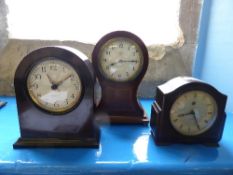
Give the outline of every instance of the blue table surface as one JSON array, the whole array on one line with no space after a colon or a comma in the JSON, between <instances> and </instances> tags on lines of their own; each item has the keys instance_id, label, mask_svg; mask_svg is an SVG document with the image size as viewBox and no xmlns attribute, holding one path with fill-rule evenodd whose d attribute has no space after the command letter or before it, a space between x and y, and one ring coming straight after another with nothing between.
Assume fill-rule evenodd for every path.
<instances>
[{"instance_id":1,"label":"blue table surface","mask_svg":"<svg viewBox=\"0 0 233 175\"><path fill-rule=\"evenodd\" d=\"M18 174L29 175L50 174L55 175L88 174L131 174L136 175L157 174L161 175L166 174L206 174L219 175L221 174L228 175L233 175L233 131L232 126L233 122L232 115L228 113L223 137L219 147L208 147L201 145L186 145L176 144L169 146L158 147L154 143L150 133L150 128L147 126L101 126L101 139L99 149L77 148L43 148L20 149L14 150L12 144L19 138L19 130L15 98L11 97L0 97L0 100L4 100L8 102L7 106L0 110L0 175L11 175ZM140 100L149 117L152 100Z\"/></svg>"}]
</instances>

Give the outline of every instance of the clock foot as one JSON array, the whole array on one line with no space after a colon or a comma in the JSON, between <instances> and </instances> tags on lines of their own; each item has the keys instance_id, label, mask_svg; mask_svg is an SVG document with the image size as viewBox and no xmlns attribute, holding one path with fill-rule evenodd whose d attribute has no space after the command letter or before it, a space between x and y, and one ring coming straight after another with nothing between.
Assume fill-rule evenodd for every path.
<instances>
[{"instance_id":1,"label":"clock foot","mask_svg":"<svg viewBox=\"0 0 233 175\"><path fill-rule=\"evenodd\" d=\"M114 115L98 114L96 117L96 119L97 123L102 124L134 124L147 125L149 123L149 119L148 118L145 114L142 116L122 116Z\"/></svg>"},{"instance_id":2,"label":"clock foot","mask_svg":"<svg viewBox=\"0 0 233 175\"><path fill-rule=\"evenodd\" d=\"M152 129L151 132L151 136L155 139L153 139L155 144L158 146L167 146L172 145L172 143L164 141L158 140L156 137L156 135L154 131Z\"/></svg>"},{"instance_id":3,"label":"clock foot","mask_svg":"<svg viewBox=\"0 0 233 175\"><path fill-rule=\"evenodd\" d=\"M49 138L20 138L13 144L13 148L20 148L39 147L53 147L51 148L58 147L85 147L90 148L88 147L94 148L98 148L99 144L98 140L96 139L90 138L92 139L79 139L75 140L73 139L71 140L67 139Z\"/></svg>"}]
</instances>

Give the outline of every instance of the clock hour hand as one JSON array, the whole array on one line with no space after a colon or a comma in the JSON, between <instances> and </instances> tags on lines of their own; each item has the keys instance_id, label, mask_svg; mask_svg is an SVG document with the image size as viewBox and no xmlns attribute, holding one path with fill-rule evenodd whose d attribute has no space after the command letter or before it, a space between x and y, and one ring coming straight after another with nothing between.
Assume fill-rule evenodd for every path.
<instances>
[{"instance_id":1,"label":"clock hour hand","mask_svg":"<svg viewBox=\"0 0 233 175\"><path fill-rule=\"evenodd\" d=\"M52 85L55 84L50 75L48 74L46 74L49 81Z\"/></svg>"},{"instance_id":2,"label":"clock hour hand","mask_svg":"<svg viewBox=\"0 0 233 175\"><path fill-rule=\"evenodd\" d=\"M178 117L185 117L190 115L194 115L194 111L193 110L191 111L190 112L178 115Z\"/></svg>"},{"instance_id":3,"label":"clock hour hand","mask_svg":"<svg viewBox=\"0 0 233 175\"><path fill-rule=\"evenodd\" d=\"M118 62L113 63L109 64L109 67L114 66L116 64L118 64Z\"/></svg>"}]
</instances>

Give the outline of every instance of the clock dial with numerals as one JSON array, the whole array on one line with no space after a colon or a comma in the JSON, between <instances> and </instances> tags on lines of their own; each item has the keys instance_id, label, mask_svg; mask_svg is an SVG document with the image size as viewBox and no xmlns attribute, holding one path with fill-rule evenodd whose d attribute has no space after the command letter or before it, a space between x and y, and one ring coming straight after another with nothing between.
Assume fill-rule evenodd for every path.
<instances>
[{"instance_id":1,"label":"clock dial with numerals","mask_svg":"<svg viewBox=\"0 0 233 175\"><path fill-rule=\"evenodd\" d=\"M173 104L170 111L170 120L175 130L184 135L197 135L202 133L209 129L212 126L216 119L217 113L217 105L215 101L211 95L205 92L201 91L191 91L184 93L179 97L176 100Z\"/></svg>"},{"instance_id":2,"label":"clock dial with numerals","mask_svg":"<svg viewBox=\"0 0 233 175\"><path fill-rule=\"evenodd\" d=\"M142 52L137 43L132 40L128 38L118 37L115 38L108 41L101 47L99 55L99 63L100 69L105 77L111 80L116 81L126 81L131 80L136 77L141 70L142 69L143 61L143 57Z\"/></svg>"},{"instance_id":3,"label":"clock dial with numerals","mask_svg":"<svg viewBox=\"0 0 233 175\"><path fill-rule=\"evenodd\" d=\"M30 96L34 103L35 103L41 108L47 111L52 112L66 112L73 108L77 104L80 99L82 88L81 81L79 76L72 66L65 62L54 58L46 58L46 60L40 62L33 67L28 76L27 81L27 88Z\"/></svg>"}]
</instances>

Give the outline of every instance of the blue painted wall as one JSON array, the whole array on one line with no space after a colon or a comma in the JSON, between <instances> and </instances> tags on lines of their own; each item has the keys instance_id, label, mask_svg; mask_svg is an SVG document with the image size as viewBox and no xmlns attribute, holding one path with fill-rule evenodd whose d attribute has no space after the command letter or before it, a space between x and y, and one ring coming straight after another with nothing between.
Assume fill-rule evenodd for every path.
<instances>
[{"instance_id":1,"label":"blue painted wall","mask_svg":"<svg viewBox=\"0 0 233 175\"><path fill-rule=\"evenodd\" d=\"M199 40L199 44L196 56L196 60L194 66L194 70L193 75L215 86L219 90L225 94L228 95L228 99L226 111L233 112L233 0L205 0L204 2L201 20Z\"/></svg>"}]
</instances>

